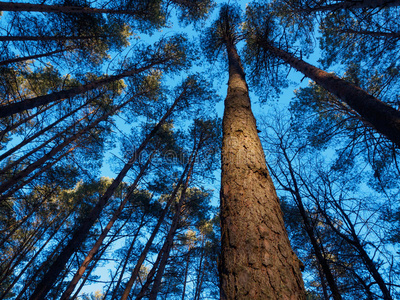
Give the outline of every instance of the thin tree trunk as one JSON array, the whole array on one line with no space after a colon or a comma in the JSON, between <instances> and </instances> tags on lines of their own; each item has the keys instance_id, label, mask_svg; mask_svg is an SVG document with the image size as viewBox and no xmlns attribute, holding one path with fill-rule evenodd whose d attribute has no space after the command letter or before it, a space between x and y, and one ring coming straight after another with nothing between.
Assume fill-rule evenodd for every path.
<instances>
[{"instance_id":1,"label":"thin tree trunk","mask_svg":"<svg viewBox=\"0 0 400 300\"><path fill-rule=\"evenodd\" d=\"M161 226L164 221L164 219L169 210L169 208L178 192L188 171L191 167L191 164L194 163L193 156L195 151L193 149L193 152L186 167L173 191L168 200L164 209L163 210L151 235L146 243L146 245L141 254L136 264L134 269L121 297L121 300L127 300L128 298L134 283L138 276L141 267L146 257Z\"/></svg>"},{"instance_id":2,"label":"thin tree trunk","mask_svg":"<svg viewBox=\"0 0 400 300\"><path fill-rule=\"evenodd\" d=\"M158 265L157 273L149 296L149 300L156 300L158 294L161 287L161 281L166 267L170 252L172 248L174 241L174 237L178 228L181 219L182 211L182 207L186 200L186 192L188 188L192 175L194 166L197 158L198 152L201 148L204 142L204 140L201 136L196 147L196 142L194 146L195 148L193 157L190 163L190 167L187 174L185 182L182 189L181 194L179 201L176 205L175 210L175 214L169 231L165 240L162 253L163 253L162 257Z\"/></svg>"},{"instance_id":3,"label":"thin tree trunk","mask_svg":"<svg viewBox=\"0 0 400 300\"><path fill-rule=\"evenodd\" d=\"M103 209L130 169L135 161L139 158L141 153L160 128L163 125L185 93L187 88L185 88L182 93L178 96L173 104L160 120L158 124L153 129L146 137L139 147L134 153L130 159L125 165L121 171L91 211L83 221L81 225L76 229L67 245L65 247L38 284L34 292L30 298L30 300L40 300L44 298L50 290L56 279L72 255L85 239L90 229L98 218Z\"/></svg>"},{"instance_id":4,"label":"thin tree trunk","mask_svg":"<svg viewBox=\"0 0 400 300\"><path fill-rule=\"evenodd\" d=\"M311 222L308 214L304 206L300 191L294 171L292 165L291 160L287 154L286 149L281 148L284 157L288 165L288 169L290 174L290 178L293 184L293 188L287 186L283 184L275 174L273 174L283 188L291 193L298 208L303 221L304 228L309 238L319 265L321 267L327 281L332 294L333 299L337 300L341 300L342 298L334 276L332 272L328 262L324 255L317 238L315 235L314 227Z\"/></svg>"},{"instance_id":5,"label":"thin tree trunk","mask_svg":"<svg viewBox=\"0 0 400 300\"><path fill-rule=\"evenodd\" d=\"M108 223L87 255L82 263L80 267L77 271L64 292L61 296L60 300L64 300L68 299L71 294L74 290L76 286L80 279L83 275L94 256L98 251L104 240L121 213L126 204L131 197L137 186L140 180L144 174L150 164L155 152L153 152L149 157L145 164L142 167L133 184L129 188L124 199L119 206Z\"/></svg>"},{"instance_id":6,"label":"thin tree trunk","mask_svg":"<svg viewBox=\"0 0 400 300\"><path fill-rule=\"evenodd\" d=\"M29 60L39 59L40 58L47 57L51 56L55 54L61 53L72 50L78 48L76 47L66 47L66 48L49 52L45 53L32 55L23 57L17 57L17 58L0 61L0 66L4 65L13 64L11 63L21 62ZM0 9L1 11L1 6Z\"/></svg>"},{"instance_id":7,"label":"thin tree trunk","mask_svg":"<svg viewBox=\"0 0 400 300\"><path fill-rule=\"evenodd\" d=\"M114 300L116 297L117 293L122 281L127 266L136 242L136 240L143 225L145 214L144 212L139 226L128 250L125 258L123 264L121 272L117 282L114 288L113 294L112 295L111 300Z\"/></svg>"},{"instance_id":8,"label":"thin tree trunk","mask_svg":"<svg viewBox=\"0 0 400 300\"><path fill-rule=\"evenodd\" d=\"M223 122L222 166L221 179L221 214L222 248L220 269L221 289L221 300L244 299L305 299L305 293L300 268L300 262L291 248L287 233L285 229L281 207L272 180L267 169L263 150L257 132L255 119L252 112L245 75L236 48L232 42L226 42L229 64L229 80Z\"/></svg>"},{"instance_id":9,"label":"thin tree trunk","mask_svg":"<svg viewBox=\"0 0 400 300\"><path fill-rule=\"evenodd\" d=\"M395 38L400 38L400 33L398 32L380 32L363 30L345 29L337 29L336 31L340 33L345 33L361 35L367 35L375 37Z\"/></svg>"},{"instance_id":10,"label":"thin tree trunk","mask_svg":"<svg viewBox=\"0 0 400 300\"><path fill-rule=\"evenodd\" d=\"M72 213L72 209L63 220L57 226L57 227L51 235L47 239L45 243L38 249L34 255L25 266L14 279L13 281L7 288L2 295L1 294L0 300L3 300L22 276L30 266L31 266L38 256L56 234L61 227L69 217Z\"/></svg>"},{"instance_id":11,"label":"thin tree trunk","mask_svg":"<svg viewBox=\"0 0 400 300\"><path fill-rule=\"evenodd\" d=\"M321 282L322 289L324 297L325 300L329 300L329 297L327 287L326 285L324 273L321 269L319 264L318 263L317 267L319 275Z\"/></svg>"},{"instance_id":12,"label":"thin tree trunk","mask_svg":"<svg viewBox=\"0 0 400 300\"><path fill-rule=\"evenodd\" d=\"M101 37L107 37L105 36L0 36L0 41L59 41L76 40L80 40L97 39Z\"/></svg>"},{"instance_id":13,"label":"thin tree trunk","mask_svg":"<svg viewBox=\"0 0 400 300\"><path fill-rule=\"evenodd\" d=\"M150 271L147 276L145 284L142 287L139 293L135 299L136 300L140 300L144 297L146 292L147 292L155 274L157 270L159 264L165 251L166 251L167 244L165 243L164 242L163 246L159 252L157 256L156 260L153 265Z\"/></svg>"},{"instance_id":14,"label":"thin tree trunk","mask_svg":"<svg viewBox=\"0 0 400 300\"><path fill-rule=\"evenodd\" d=\"M264 46L274 54L282 59L291 66L313 80L318 84L342 100L359 114L363 118L368 122L379 132L384 135L400 148L400 112L366 92L360 88L334 75L324 71L295 57L291 54L264 42Z\"/></svg>"},{"instance_id":15,"label":"thin tree trunk","mask_svg":"<svg viewBox=\"0 0 400 300\"><path fill-rule=\"evenodd\" d=\"M204 251L204 236L203 238L202 245L202 249L200 259L199 268L197 276L196 286L194 300L200 300L201 290L203 278L204 271L203 269Z\"/></svg>"},{"instance_id":16,"label":"thin tree trunk","mask_svg":"<svg viewBox=\"0 0 400 300\"><path fill-rule=\"evenodd\" d=\"M190 261L190 256L191 246L190 248L189 246L188 251L186 258L186 264L185 268L184 279L182 295L181 300L185 300L186 287L187 283L187 279L189 267Z\"/></svg>"},{"instance_id":17,"label":"thin tree trunk","mask_svg":"<svg viewBox=\"0 0 400 300\"><path fill-rule=\"evenodd\" d=\"M48 266L48 262L52 260L52 259L59 251L62 245L62 243L58 243L57 245L51 253L47 258L47 260L42 263L39 268L37 268L33 275L30 278L24 285L22 289L20 291L15 299L27 299L27 298L24 294L30 286L31 287L32 287L34 280L39 276L40 272Z\"/></svg>"},{"instance_id":18,"label":"thin tree trunk","mask_svg":"<svg viewBox=\"0 0 400 300\"><path fill-rule=\"evenodd\" d=\"M11 275L16 267L25 259L29 252L33 251L35 245L41 238L46 232L50 228L51 228L54 223L57 219L60 214L60 212L47 224L39 225L30 236L29 238L25 240L13 257L9 260L8 264L2 268L3 273L0 279L0 284Z\"/></svg>"},{"instance_id":19,"label":"thin tree trunk","mask_svg":"<svg viewBox=\"0 0 400 300\"><path fill-rule=\"evenodd\" d=\"M105 120L109 117L114 113L129 103L134 100L135 95L126 101L110 110L77 133L65 140L33 163L26 167L21 171L7 180L7 181L0 185L0 193L4 192L22 179L41 166L64 148L81 137L84 134L99 124L100 122ZM28 156L32 154L42 148L46 145L51 141L59 137L59 135L69 131L72 128L78 123L89 115L95 113L93 111L77 121L59 134L55 135L52 139L48 140L21 158L6 167L1 173L4 173L21 162ZM0 200L4 200L8 198L9 193L5 196L0 196Z\"/></svg>"},{"instance_id":20,"label":"thin tree trunk","mask_svg":"<svg viewBox=\"0 0 400 300\"><path fill-rule=\"evenodd\" d=\"M323 215L327 225L340 237L344 240L356 250L363 261L368 270L378 285L383 295L383 299L387 300L391 300L393 299L387 286L385 282L377 269L375 264L363 247L356 232L353 224L348 215L344 212L339 203L337 203L333 198L333 203L335 207L339 210L342 216L346 221L347 225L350 226L351 238L347 235L342 233L332 222L331 219L322 208L317 198L311 193L310 194L315 201L319 210ZM305 185L309 192L310 191L307 185Z\"/></svg>"},{"instance_id":21,"label":"thin tree trunk","mask_svg":"<svg viewBox=\"0 0 400 300\"><path fill-rule=\"evenodd\" d=\"M151 290L149 296L149 300L156 300L158 294L161 287L161 281L166 267L170 252L172 248L174 242L174 238L180 222L181 216L181 209L186 197L186 192L191 173L190 169L189 172L178 203L176 206L176 211L171 226L164 243L165 247L162 257L159 263L157 273Z\"/></svg>"},{"instance_id":22,"label":"thin tree trunk","mask_svg":"<svg viewBox=\"0 0 400 300\"><path fill-rule=\"evenodd\" d=\"M44 133L48 131L67 118L71 116L84 107L90 103L90 101L88 101L69 113L58 119L54 122L41 130L40 130L31 136L23 140L17 145L4 153L0 157L0 161L6 158L32 141L38 137L43 135ZM53 140L64 134L64 132L68 132L70 129L75 127L77 123L78 123L86 118L90 115L96 111L93 111L78 120L72 125L68 127L60 133L56 135L51 139L42 144L42 146L38 150L42 148ZM27 155L13 163L8 166L0 173L5 173L14 166L18 165L23 159L34 152L29 152ZM33 151L36 152L37 150Z\"/></svg>"},{"instance_id":23,"label":"thin tree trunk","mask_svg":"<svg viewBox=\"0 0 400 300\"><path fill-rule=\"evenodd\" d=\"M137 69L131 70L126 71L118 75L110 76L84 85L61 91L29 99L24 100L19 102L0 106L0 118L7 117L17 113L43 105L48 104L55 101L73 97L104 85L124 78L130 76L137 74L150 69L157 65L164 63L170 60L170 58L162 58L158 60L153 62L146 66Z\"/></svg>"},{"instance_id":24,"label":"thin tree trunk","mask_svg":"<svg viewBox=\"0 0 400 300\"><path fill-rule=\"evenodd\" d=\"M110 115L106 114L96 120L77 133L73 135L66 139L41 157L39 158L11 177L7 178L7 181L3 182L0 186L0 194L4 193L10 188L14 185L18 183L25 177L43 165L52 158L63 149L69 145L73 142L77 140L84 134L104 120ZM28 156L39 150L43 145L48 143L48 141L29 152L28 155L23 156L23 157L7 166L4 170L2 170L1 174L5 174L11 168L19 164ZM1 196L0 200L6 200L6 197ZM53 139L59 138L59 135L54 135ZM86 116L77 121L79 122L87 117ZM77 124L73 124L72 127L73 127Z\"/></svg>"},{"instance_id":25,"label":"thin tree trunk","mask_svg":"<svg viewBox=\"0 0 400 300\"><path fill-rule=\"evenodd\" d=\"M52 195L54 189L44 195L43 194L43 199L38 203L34 205L30 212L26 215L16 224L11 225L10 227L0 232L1 233L3 234L4 232L9 231L5 237L0 241L0 248L4 247L3 246L18 229L36 212Z\"/></svg>"},{"instance_id":26,"label":"thin tree trunk","mask_svg":"<svg viewBox=\"0 0 400 300\"><path fill-rule=\"evenodd\" d=\"M316 12L320 11L327 12L339 10L344 9L351 9L355 8L358 9L365 8L370 9L382 7L395 7L400 5L400 0L363 0L359 1L349 0L344 0L337 3L322 5L317 5L314 7L303 8L299 8L298 11L303 12Z\"/></svg>"},{"instance_id":27,"label":"thin tree trunk","mask_svg":"<svg viewBox=\"0 0 400 300\"><path fill-rule=\"evenodd\" d=\"M32 114L25 118L21 120L16 123L6 127L5 129L0 132L0 140L2 140L7 133L15 129L21 125L26 123L31 120L35 117L39 115L48 110L56 105L62 101L58 101L48 106L43 108L43 110L39 110L34 114Z\"/></svg>"},{"instance_id":28,"label":"thin tree trunk","mask_svg":"<svg viewBox=\"0 0 400 300\"><path fill-rule=\"evenodd\" d=\"M72 6L50 5L42 4L20 3L0 2L0 11L18 11L35 12L58 13L66 13L71 14L75 13L82 14L97 14L101 13L110 14L116 14L131 15L135 16L139 13L131 10L121 9L110 9L96 8L86 7Z\"/></svg>"},{"instance_id":29,"label":"thin tree trunk","mask_svg":"<svg viewBox=\"0 0 400 300\"><path fill-rule=\"evenodd\" d=\"M8 199L9 198L15 194L16 192L42 174L49 169L58 162L72 152L77 148L81 145L80 144L74 145L76 146L71 147L64 153L50 163L47 164L41 169L28 179L27 179L23 181L21 180L18 185L17 185L12 189L11 189L5 194L0 196L0 200Z\"/></svg>"}]
</instances>

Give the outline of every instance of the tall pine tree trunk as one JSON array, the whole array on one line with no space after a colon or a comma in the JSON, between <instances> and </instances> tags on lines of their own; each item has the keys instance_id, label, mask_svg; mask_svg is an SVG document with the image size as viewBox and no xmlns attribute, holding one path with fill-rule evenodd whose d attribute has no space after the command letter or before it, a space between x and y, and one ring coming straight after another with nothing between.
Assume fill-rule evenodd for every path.
<instances>
[{"instance_id":1,"label":"tall pine tree trunk","mask_svg":"<svg viewBox=\"0 0 400 300\"><path fill-rule=\"evenodd\" d=\"M364 119L368 122L379 132L384 135L400 148L400 112L366 92L360 88L345 80L339 78L332 74L322 70L295 57L291 54L275 47L265 42L264 47L283 60L291 66L313 80L318 84L342 100L359 114Z\"/></svg>"},{"instance_id":2,"label":"tall pine tree trunk","mask_svg":"<svg viewBox=\"0 0 400 300\"><path fill-rule=\"evenodd\" d=\"M222 248L220 268L221 288L221 300L246 299L305 299L305 292L300 271L300 262L291 248L285 227L278 197L267 169L263 150L257 133L256 122L251 110L247 84L242 66L234 44L227 42L227 48L229 63L229 80L223 122L222 168L221 185L221 212Z\"/></svg>"}]
</instances>

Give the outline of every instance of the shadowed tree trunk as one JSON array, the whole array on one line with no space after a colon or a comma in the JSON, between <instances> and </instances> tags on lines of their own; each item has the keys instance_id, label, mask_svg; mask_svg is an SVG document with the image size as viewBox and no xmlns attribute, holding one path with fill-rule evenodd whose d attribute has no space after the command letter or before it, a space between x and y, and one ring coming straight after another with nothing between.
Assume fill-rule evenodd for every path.
<instances>
[{"instance_id":1,"label":"shadowed tree trunk","mask_svg":"<svg viewBox=\"0 0 400 300\"><path fill-rule=\"evenodd\" d=\"M6 105L0 106L0 118L7 117L20 112L53 102L59 100L73 97L109 83L119 80L125 77L132 76L134 75L150 69L157 65L167 62L170 58L162 58L147 65L147 66L132 70L126 71L118 75L111 76L80 86L66 90L64 90L41 96Z\"/></svg>"},{"instance_id":2,"label":"shadowed tree trunk","mask_svg":"<svg viewBox=\"0 0 400 300\"><path fill-rule=\"evenodd\" d=\"M100 36L0 36L0 41L57 41L78 40L82 40L93 39L102 37L103 38L107 38L107 36L102 36L98 35Z\"/></svg>"},{"instance_id":3,"label":"shadowed tree trunk","mask_svg":"<svg viewBox=\"0 0 400 300\"><path fill-rule=\"evenodd\" d=\"M290 177L293 187L290 187L284 184L272 170L272 173L274 177L284 189L290 192L298 208L303 221L304 230L305 230L309 238L319 265L318 269L321 274L321 280L324 292L326 295L325 281L325 277L328 284L332 294L333 299L337 300L341 300L342 298L334 276L333 275L330 266L321 249L319 240L316 235L313 225L305 208L303 204L303 200L301 196L300 191L294 171L292 165L291 160L288 155L285 148L281 146L281 150L286 161L288 166ZM326 297L327 300L330 297Z\"/></svg>"},{"instance_id":4,"label":"shadowed tree trunk","mask_svg":"<svg viewBox=\"0 0 400 300\"><path fill-rule=\"evenodd\" d=\"M117 14L136 15L139 13L131 10L121 9L103 9L87 7L72 6L50 5L42 4L20 3L0 2L0 11L18 11L35 12L58 13L66 13L71 14L75 13L80 14L95 14L102 13Z\"/></svg>"},{"instance_id":5,"label":"shadowed tree trunk","mask_svg":"<svg viewBox=\"0 0 400 300\"><path fill-rule=\"evenodd\" d=\"M263 46L268 50L283 60L291 66L313 80L318 84L342 100L359 114L364 119L368 122L379 132L384 135L400 148L400 112L366 92L360 88L345 80L341 79L334 75L318 68L300 59L285 51L275 47L264 41Z\"/></svg>"},{"instance_id":6,"label":"shadowed tree trunk","mask_svg":"<svg viewBox=\"0 0 400 300\"><path fill-rule=\"evenodd\" d=\"M249 95L244 72L236 49L232 41L227 40L226 45L229 63L229 80L223 122L222 168L221 181L221 208L222 248L220 268L221 286L221 300L243 299L305 299L305 293L300 268L300 262L291 248L285 227L278 197L267 169L264 154L257 131L255 119L251 110Z\"/></svg>"},{"instance_id":7,"label":"shadowed tree trunk","mask_svg":"<svg viewBox=\"0 0 400 300\"><path fill-rule=\"evenodd\" d=\"M147 242L145 247L142 252L128 282L122 295L120 300L127 300L128 298L134 283L139 274L140 269L146 257L161 226L164 221L164 219L169 210L170 206L174 200L186 176L190 173L192 169L196 159L197 152L194 148L190 157L189 162L186 166L178 182L168 200L166 205L163 210L152 233ZM153 276L161 258L160 253L157 259L157 263L155 263L151 272L154 271L152 276L149 275L147 281L150 282L149 278L151 278ZM166 244L165 244L160 252L166 251Z\"/></svg>"},{"instance_id":8,"label":"shadowed tree trunk","mask_svg":"<svg viewBox=\"0 0 400 300\"><path fill-rule=\"evenodd\" d=\"M51 56L55 54L61 53L72 50L78 48L76 47L66 47L66 48L49 52L41 54L32 55L23 57L18 57L13 59L3 60L5 61L0 61L0 66L18 62L24 62L22 61L32 60L40 58L47 57Z\"/></svg>"},{"instance_id":9,"label":"shadowed tree trunk","mask_svg":"<svg viewBox=\"0 0 400 300\"><path fill-rule=\"evenodd\" d=\"M355 0L344 0L342 1L337 1L337 3L322 5L318 5L318 4L314 7L309 7L305 8L301 7L297 10L300 12L313 12L324 11L328 12L343 9L349 9L358 8L356 9L368 8L391 7L400 6L400 0L363 0L359 1Z\"/></svg>"},{"instance_id":10,"label":"shadowed tree trunk","mask_svg":"<svg viewBox=\"0 0 400 300\"><path fill-rule=\"evenodd\" d=\"M95 255L98 251L104 240L114 224L120 215L127 202L128 202L136 188L140 180L144 174L150 164L155 152L153 152L149 157L146 162L142 167L133 184L129 188L123 200L104 229L87 255L71 281L62 295L60 299L65 300L69 298L81 278Z\"/></svg>"}]
</instances>

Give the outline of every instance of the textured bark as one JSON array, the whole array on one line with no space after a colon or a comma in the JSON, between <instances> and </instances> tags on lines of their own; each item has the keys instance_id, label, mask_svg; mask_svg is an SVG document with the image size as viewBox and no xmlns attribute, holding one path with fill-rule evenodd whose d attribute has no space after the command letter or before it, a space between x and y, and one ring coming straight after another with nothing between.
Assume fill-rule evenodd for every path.
<instances>
[{"instance_id":1,"label":"textured bark","mask_svg":"<svg viewBox=\"0 0 400 300\"><path fill-rule=\"evenodd\" d=\"M292 250L289 241L284 225L280 204L271 179L267 169L263 150L257 133L256 122L251 110L248 89L240 59L233 44L227 42L227 48L229 63L229 73L228 92L225 102L225 108L223 122L222 167L221 186L221 210L222 248L220 270L222 300L269 299L305 299L305 292L300 270L300 262Z\"/></svg>"},{"instance_id":2,"label":"textured bark","mask_svg":"<svg viewBox=\"0 0 400 300\"><path fill-rule=\"evenodd\" d=\"M267 43L263 43L265 47L277 56L293 67L342 100L358 113L364 119L368 122L379 132L384 135L400 148L400 112L366 92L360 88L332 74L322 70L295 57L291 54L275 47Z\"/></svg>"},{"instance_id":3,"label":"textured bark","mask_svg":"<svg viewBox=\"0 0 400 300\"><path fill-rule=\"evenodd\" d=\"M185 88L182 93L178 96L173 104L160 120L156 126L152 130L134 153L130 159L125 165L118 175L113 181L109 187L93 208L72 235L72 237L66 246L37 285L35 290L29 300L43 300L55 282L58 276L61 272L74 252L75 252L85 239L91 228L100 215L103 209L126 175L131 168L134 162L139 158L141 153L162 125L163 125L187 90Z\"/></svg>"},{"instance_id":4,"label":"textured bark","mask_svg":"<svg viewBox=\"0 0 400 300\"><path fill-rule=\"evenodd\" d=\"M54 102L55 101L73 97L104 85L124 78L125 77L132 76L134 75L150 69L157 65L167 62L170 58L163 58L153 62L144 67L132 70L126 71L118 75L111 76L77 87L37 97L6 105L0 106L0 118L7 117L17 113L43 105Z\"/></svg>"}]
</instances>

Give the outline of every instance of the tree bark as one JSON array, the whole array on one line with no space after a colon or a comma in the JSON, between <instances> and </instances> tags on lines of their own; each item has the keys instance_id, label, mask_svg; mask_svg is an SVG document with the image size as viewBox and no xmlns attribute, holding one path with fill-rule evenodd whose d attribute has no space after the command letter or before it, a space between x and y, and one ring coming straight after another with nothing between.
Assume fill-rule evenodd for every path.
<instances>
[{"instance_id":1,"label":"tree bark","mask_svg":"<svg viewBox=\"0 0 400 300\"><path fill-rule=\"evenodd\" d=\"M100 215L103 209L130 169L135 161L139 158L141 153L162 125L171 114L180 100L186 92L186 87L182 93L178 96L173 104L160 120L159 122L146 137L145 139L134 153L130 159L125 165L118 175L94 207L73 234L71 239L54 262L38 284L35 290L29 300L43 300L55 282L58 276L72 255L82 243L85 239L91 228Z\"/></svg>"},{"instance_id":2,"label":"tree bark","mask_svg":"<svg viewBox=\"0 0 400 300\"><path fill-rule=\"evenodd\" d=\"M366 92L360 88L332 74L322 70L295 57L291 54L264 42L264 46L274 54L283 60L291 66L313 80L318 84L342 100L359 114L364 119L368 122L379 132L385 136L400 148L400 112Z\"/></svg>"},{"instance_id":3,"label":"tree bark","mask_svg":"<svg viewBox=\"0 0 400 300\"><path fill-rule=\"evenodd\" d=\"M0 106L0 118L8 117L14 114L59 100L70 98L94 89L101 86L121 79L125 77L132 76L134 75L150 69L157 65L167 62L170 58L164 58L153 62L146 66L137 69L126 71L118 75L111 76L77 87L72 88L70 89L52 93L47 95L39 96L34 98L28 99L15 103Z\"/></svg>"},{"instance_id":4,"label":"tree bark","mask_svg":"<svg viewBox=\"0 0 400 300\"><path fill-rule=\"evenodd\" d=\"M284 224L279 201L266 165L264 154L257 132L255 119L251 110L250 100L244 72L234 44L227 41L227 48L229 63L229 80L223 122L222 166L221 179L221 214L222 248L220 268L221 290L221 300L270 299L305 299L305 293L300 268L300 262L292 250Z\"/></svg>"}]
</instances>

